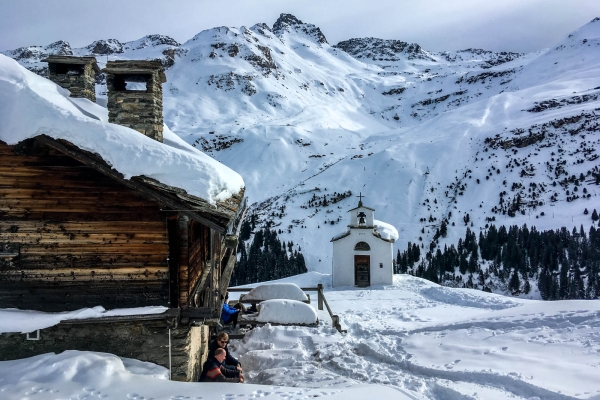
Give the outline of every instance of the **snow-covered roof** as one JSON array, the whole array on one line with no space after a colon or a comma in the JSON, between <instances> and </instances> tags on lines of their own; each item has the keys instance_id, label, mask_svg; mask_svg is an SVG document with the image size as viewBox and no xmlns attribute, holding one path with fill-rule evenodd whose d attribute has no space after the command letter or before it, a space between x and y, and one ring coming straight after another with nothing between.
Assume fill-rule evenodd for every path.
<instances>
[{"instance_id":1,"label":"snow-covered roof","mask_svg":"<svg viewBox=\"0 0 600 400\"><path fill-rule=\"evenodd\" d=\"M345 237L349 236L351 232L349 231L351 230L347 229L335 235L331 240L331 242L336 241Z\"/></svg>"},{"instance_id":2,"label":"snow-covered roof","mask_svg":"<svg viewBox=\"0 0 600 400\"><path fill-rule=\"evenodd\" d=\"M314 308L307 304L300 301L292 300L288 300L272 299L260 303L258 316L257 316L255 321L284 324L313 324L317 322L317 313Z\"/></svg>"},{"instance_id":3,"label":"snow-covered roof","mask_svg":"<svg viewBox=\"0 0 600 400\"><path fill-rule=\"evenodd\" d=\"M381 238L385 240L392 241L398 240L399 236L397 229L393 226L387 223L378 220L374 220L375 227L374 230Z\"/></svg>"},{"instance_id":4,"label":"snow-covered roof","mask_svg":"<svg viewBox=\"0 0 600 400\"><path fill-rule=\"evenodd\" d=\"M387 223L378 220L374 220L373 235L381 239L388 241L394 241L398 240L399 236L397 229L393 226ZM350 229L346 229L333 237L330 241L333 242L341 239L346 237L350 235Z\"/></svg>"},{"instance_id":5,"label":"snow-covered roof","mask_svg":"<svg viewBox=\"0 0 600 400\"><path fill-rule=\"evenodd\" d=\"M167 192L181 204L190 208L197 209L200 203L206 203L205 208L229 218L234 214L243 196L244 182L239 174L189 145L167 130L164 143L160 143L126 127L108 123L103 117L94 115L101 107L84 99L71 99L68 92L50 81L27 70L8 57L0 54L0 141L13 145L30 138L43 136L63 146L84 151L89 156L94 156L126 180L138 179L156 191Z\"/></svg>"},{"instance_id":6,"label":"snow-covered roof","mask_svg":"<svg viewBox=\"0 0 600 400\"><path fill-rule=\"evenodd\" d=\"M250 291L249 293L243 296L244 301L256 300L287 299L301 301L307 301L308 298L301 288L293 283L271 283L258 286Z\"/></svg>"}]
</instances>

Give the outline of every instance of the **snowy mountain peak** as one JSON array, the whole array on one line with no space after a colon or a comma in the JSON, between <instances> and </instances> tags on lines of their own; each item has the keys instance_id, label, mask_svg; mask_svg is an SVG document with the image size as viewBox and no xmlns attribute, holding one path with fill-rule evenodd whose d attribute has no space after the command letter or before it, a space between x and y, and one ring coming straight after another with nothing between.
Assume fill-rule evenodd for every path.
<instances>
[{"instance_id":1,"label":"snowy mountain peak","mask_svg":"<svg viewBox=\"0 0 600 400\"><path fill-rule=\"evenodd\" d=\"M72 55L73 53L69 43L61 40L45 46L30 46L18 48L4 53L18 61L33 62L38 61L50 55Z\"/></svg>"},{"instance_id":2,"label":"snowy mountain peak","mask_svg":"<svg viewBox=\"0 0 600 400\"><path fill-rule=\"evenodd\" d=\"M321 44L328 43L326 38L319 28L312 24L304 23L294 16L290 14L282 13L273 26L273 31L277 36L281 36L286 32L294 31L299 33L303 33L315 40Z\"/></svg>"},{"instance_id":3,"label":"snowy mountain peak","mask_svg":"<svg viewBox=\"0 0 600 400\"><path fill-rule=\"evenodd\" d=\"M340 42L334 46L359 59L369 59L375 61L399 61L403 59L407 59L411 60L416 59L435 61L433 57L422 49L421 46L415 43L409 43L398 40L388 40L370 37L368 38L355 38Z\"/></svg>"},{"instance_id":4,"label":"snowy mountain peak","mask_svg":"<svg viewBox=\"0 0 600 400\"><path fill-rule=\"evenodd\" d=\"M62 40L59 40L45 47L45 50L49 53L55 55L72 55L72 51L71 47L69 43Z\"/></svg>"},{"instance_id":5,"label":"snowy mountain peak","mask_svg":"<svg viewBox=\"0 0 600 400\"><path fill-rule=\"evenodd\" d=\"M135 41L124 43L123 47L127 49L131 48L134 49L142 49L148 47L155 47L163 45L178 47L180 46L180 43L168 36L157 34L151 34L144 37Z\"/></svg>"},{"instance_id":6,"label":"snowy mountain peak","mask_svg":"<svg viewBox=\"0 0 600 400\"><path fill-rule=\"evenodd\" d=\"M98 55L102 55L119 54L123 53L123 44L118 41L119 40L113 39L106 40L101 40L95 41L91 44L85 47L90 53Z\"/></svg>"},{"instance_id":7,"label":"snowy mountain peak","mask_svg":"<svg viewBox=\"0 0 600 400\"><path fill-rule=\"evenodd\" d=\"M568 35L568 40L573 41L587 41L585 42L592 40L600 40L600 17L597 17L585 25Z\"/></svg>"}]
</instances>

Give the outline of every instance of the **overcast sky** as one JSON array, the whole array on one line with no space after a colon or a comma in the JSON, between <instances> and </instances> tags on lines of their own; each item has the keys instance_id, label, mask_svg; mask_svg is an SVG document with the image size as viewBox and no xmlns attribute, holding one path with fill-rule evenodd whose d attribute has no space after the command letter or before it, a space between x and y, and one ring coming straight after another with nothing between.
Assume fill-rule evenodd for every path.
<instances>
[{"instance_id":1,"label":"overcast sky","mask_svg":"<svg viewBox=\"0 0 600 400\"><path fill-rule=\"evenodd\" d=\"M183 43L200 31L218 26L249 27L260 21L272 26L280 13L291 13L304 22L312 23L319 26L331 44L354 37L375 37L419 43L424 49L433 51L465 49L469 47L500 51L530 52L552 46L572 31L600 16L600 0L218 0L6 0L0 0L0 51L31 45L46 45L58 40L66 40L73 47L83 47L95 40L114 38L122 42L134 40L146 35L157 33L170 36Z\"/></svg>"}]
</instances>

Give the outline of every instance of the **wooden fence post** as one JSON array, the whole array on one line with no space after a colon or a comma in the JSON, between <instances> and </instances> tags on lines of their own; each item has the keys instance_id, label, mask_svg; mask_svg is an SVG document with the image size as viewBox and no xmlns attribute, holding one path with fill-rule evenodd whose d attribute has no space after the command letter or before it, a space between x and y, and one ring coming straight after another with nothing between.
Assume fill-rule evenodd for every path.
<instances>
[{"instance_id":1,"label":"wooden fence post","mask_svg":"<svg viewBox=\"0 0 600 400\"><path fill-rule=\"evenodd\" d=\"M318 284L318 310L323 310L323 286L322 284Z\"/></svg>"}]
</instances>

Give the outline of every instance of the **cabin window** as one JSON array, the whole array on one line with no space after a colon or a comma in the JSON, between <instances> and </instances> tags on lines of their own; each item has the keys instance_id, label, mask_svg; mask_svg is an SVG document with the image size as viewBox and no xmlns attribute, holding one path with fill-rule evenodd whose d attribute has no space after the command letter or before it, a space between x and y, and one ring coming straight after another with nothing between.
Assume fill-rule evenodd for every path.
<instances>
[{"instance_id":1,"label":"cabin window","mask_svg":"<svg viewBox=\"0 0 600 400\"><path fill-rule=\"evenodd\" d=\"M39 341L41 338L40 330L39 329L37 330L32 332L28 332L26 335L26 340L35 341Z\"/></svg>"},{"instance_id":2,"label":"cabin window","mask_svg":"<svg viewBox=\"0 0 600 400\"><path fill-rule=\"evenodd\" d=\"M361 241L362 242L359 242L355 245L354 250L363 251L367 251L371 250L369 244Z\"/></svg>"}]
</instances>

